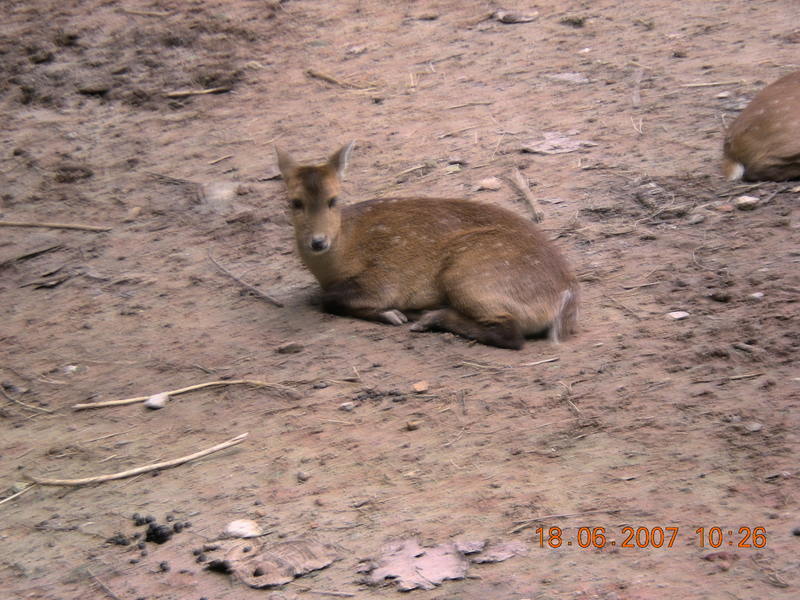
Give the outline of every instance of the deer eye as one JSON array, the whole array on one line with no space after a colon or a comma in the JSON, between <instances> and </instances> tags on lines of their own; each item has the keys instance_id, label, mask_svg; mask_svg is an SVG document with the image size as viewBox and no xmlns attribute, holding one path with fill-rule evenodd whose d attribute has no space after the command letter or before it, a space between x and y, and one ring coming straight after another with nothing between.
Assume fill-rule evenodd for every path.
<instances>
[{"instance_id":1,"label":"deer eye","mask_svg":"<svg viewBox=\"0 0 800 600\"><path fill-rule=\"evenodd\" d=\"M303 204L302 200L298 199L292 199L291 202L291 207L295 210L302 210L303 208Z\"/></svg>"},{"instance_id":2,"label":"deer eye","mask_svg":"<svg viewBox=\"0 0 800 600\"><path fill-rule=\"evenodd\" d=\"M337 203L339 198L334 196L328 200L328 207L330 208L334 207Z\"/></svg>"}]
</instances>

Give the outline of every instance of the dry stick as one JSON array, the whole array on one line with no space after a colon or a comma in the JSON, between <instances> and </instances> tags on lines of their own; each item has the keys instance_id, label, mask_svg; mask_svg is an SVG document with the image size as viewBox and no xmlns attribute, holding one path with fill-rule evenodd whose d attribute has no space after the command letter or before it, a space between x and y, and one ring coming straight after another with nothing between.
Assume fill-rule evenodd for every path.
<instances>
[{"instance_id":1,"label":"dry stick","mask_svg":"<svg viewBox=\"0 0 800 600\"><path fill-rule=\"evenodd\" d=\"M763 372L756 372L752 373L733 376L728 377L728 380L733 381L752 378L758 377L763 375Z\"/></svg>"},{"instance_id":2,"label":"dry stick","mask_svg":"<svg viewBox=\"0 0 800 600\"><path fill-rule=\"evenodd\" d=\"M289 390L294 391L287 387L282 385L253 380L231 380L227 381L216 381L199 384L167 392L162 392L169 396L177 395L201 389L208 387L244 384L251 385L258 387L266 387L278 389L285 391ZM118 400L104 401L102 402L77 404L73 406L73 410L80 410L123 405L132 404L145 401L153 395Z\"/></svg>"},{"instance_id":3,"label":"dry stick","mask_svg":"<svg viewBox=\"0 0 800 600\"><path fill-rule=\"evenodd\" d=\"M11 227L47 228L54 229L68 229L89 231L102 232L110 231L113 228L99 226L76 224L50 223L1 221L0 221L0 226Z\"/></svg>"},{"instance_id":4,"label":"dry stick","mask_svg":"<svg viewBox=\"0 0 800 600\"><path fill-rule=\"evenodd\" d=\"M225 160L232 158L234 156L229 154L216 159L209 162L208 165L214 165L219 163Z\"/></svg>"},{"instance_id":5,"label":"dry stick","mask_svg":"<svg viewBox=\"0 0 800 600\"><path fill-rule=\"evenodd\" d=\"M208 256L209 260L222 272L230 277L240 285L252 293L278 307L284 307L283 303L275 299L251 285L245 282L231 272L216 261L209 251Z\"/></svg>"},{"instance_id":6,"label":"dry stick","mask_svg":"<svg viewBox=\"0 0 800 600\"><path fill-rule=\"evenodd\" d=\"M174 13L172 12L166 12L146 11L122 8L122 12L125 13L138 16L159 17L163 18L170 16Z\"/></svg>"},{"instance_id":7,"label":"dry stick","mask_svg":"<svg viewBox=\"0 0 800 600\"><path fill-rule=\"evenodd\" d=\"M199 90L179 90L171 92L168 92L164 95L168 98L181 98L198 95L218 94L228 92L231 90L231 86L223 86L219 87L210 88Z\"/></svg>"},{"instance_id":8,"label":"dry stick","mask_svg":"<svg viewBox=\"0 0 800 600\"><path fill-rule=\"evenodd\" d=\"M527 204L532 213L535 222L543 222L544 214L529 188L527 182L519 170L515 168L512 172L512 176L507 179L522 197L522 198Z\"/></svg>"},{"instance_id":9,"label":"dry stick","mask_svg":"<svg viewBox=\"0 0 800 600\"><path fill-rule=\"evenodd\" d=\"M485 102L470 102L462 104L450 106L446 107L446 110L460 109L461 108L476 106L482 106L491 105L495 102L491 101Z\"/></svg>"},{"instance_id":10,"label":"dry stick","mask_svg":"<svg viewBox=\"0 0 800 600\"><path fill-rule=\"evenodd\" d=\"M511 533L516 533L538 522L546 520L562 518L568 518L582 515L604 513L615 514L621 511L618 509L596 509L576 513L548 515L523 521L514 522L518 525L508 532Z\"/></svg>"},{"instance_id":11,"label":"dry stick","mask_svg":"<svg viewBox=\"0 0 800 600\"><path fill-rule=\"evenodd\" d=\"M182 457L175 459L152 464L116 473L77 479L53 479L28 476L33 482L41 485L64 486L78 486L125 478L148 472L174 467L224 449L240 443L246 439L249 433L243 433L236 437L207 449Z\"/></svg>"},{"instance_id":12,"label":"dry stick","mask_svg":"<svg viewBox=\"0 0 800 600\"><path fill-rule=\"evenodd\" d=\"M719 86L739 84L745 83L744 80L734 80L732 81L727 81L709 82L705 83L703 82L684 84L680 87L689 88L714 87Z\"/></svg>"},{"instance_id":13,"label":"dry stick","mask_svg":"<svg viewBox=\"0 0 800 600\"><path fill-rule=\"evenodd\" d=\"M552 357L554 358L550 358L537 361L533 362L525 363L520 364L519 366L535 366L546 363L555 362L561 359L559 358L561 357Z\"/></svg>"},{"instance_id":14,"label":"dry stick","mask_svg":"<svg viewBox=\"0 0 800 600\"><path fill-rule=\"evenodd\" d=\"M636 72L634 76L634 88L632 94L632 104L634 108L639 107L641 100L640 87L641 83L644 73L644 68L639 68Z\"/></svg>"},{"instance_id":15,"label":"dry stick","mask_svg":"<svg viewBox=\"0 0 800 600\"><path fill-rule=\"evenodd\" d=\"M19 405L27 409L34 411L40 411L45 413L52 414L54 411L40 407L35 406L27 404L19 400L13 398L6 394L6 393L0 386L0 394L6 399L11 402Z\"/></svg>"},{"instance_id":16,"label":"dry stick","mask_svg":"<svg viewBox=\"0 0 800 600\"><path fill-rule=\"evenodd\" d=\"M320 590L308 589L307 592L310 593L338 597L343 597L347 598L351 597L355 597L354 593L331 591Z\"/></svg>"},{"instance_id":17,"label":"dry stick","mask_svg":"<svg viewBox=\"0 0 800 600\"><path fill-rule=\"evenodd\" d=\"M87 572L94 581L114 600L123 600L116 594L101 580L87 567Z\"/></svg>"},{"instance_id":18,"label":"dry stick","mask_svg":"<svg viewBox=\"0 0 800 600\"><path fill-rule=\"evenodd\" d=\"M368 89L368 86L362 86L341 81L331 76L310 68L306 70L306 74L311 78L318 79L337 86L347 89L356 89L361 90Z\"/></svg>"},{"instance_id":19,"label":"dry stick","mask_svg":"<svg viewBox=\"0 0 800 600\"><path fill-rule=\"evenodd\" d=\"M611 296L607 295L602 296L613 302L625 312L634 318L638 321L641 321L641 317L632 309L627 306L615 298Z\"/></svg>"},{"instance_id":20,"label":"dry stick","mask_svg":"<svg viewBox=\"0 0 800 600\"><path fill-rule=\"evenodd\" d=\"M13 499L23 494L33 488L37 484L30 484L21 490L1 500L0 501L0 505Z\"/></svg>"}]
</instances>

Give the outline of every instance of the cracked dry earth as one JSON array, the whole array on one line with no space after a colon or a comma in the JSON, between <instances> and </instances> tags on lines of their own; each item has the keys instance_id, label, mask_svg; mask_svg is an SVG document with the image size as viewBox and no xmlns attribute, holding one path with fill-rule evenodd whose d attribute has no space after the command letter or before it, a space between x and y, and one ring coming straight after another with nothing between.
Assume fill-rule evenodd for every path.
<instances>
[{"instance_id":1,"label":"cracked dry earth","mask_svg":"<svg viewBox=\"0 0 800 600\"><path fill-rule=\"evenodd\" d=\"M0 498L27 490L0 505L0 579L3 597L31 599L118 599L387 598L401 594L390 579L371 587L357 568L389 545L411 538L425 548L456 542L523 543L528 550L505 561L471 565L465 577L407 593L421 599L787 599L797 597L800 548L798 502L798 187L791 184L742 185L722 181L719 169L723 128L762 86L799 67L800 32L795 1L626 2L343 2L42 0L4 3L0 11L0 220L108 226L109 231L0 227ZM315 303L317 286L297 258L272 148L276 141L303 161L319 159L352 138L358 140L344 188L348 202L389 195L463 196L528 213L504 178L518 167L545 212L544 228L568 257L582 281L583 303L579 335L557 346L533 340L520 353L476 345L459 338L325 315ZM337 548L338 560L278 588L256 589L205 568L205 550L234 519L254 519L269 542L311 540ZM248 431L244 443L172 469L94 485L24 488L25 477L77 478L121 471L190 454ZM211 381L259 379L282 387L218 386L172 397L161 411L137 404L74 412L73 404L149 395ZM280 308L246 292L211 263L208 256L283 304ZM134 512L174 531L160 545L131 520ZM579 543L594 528L604 528L606 540L583 549ZM733 200L743 194L759 198L753 211L736 210ZM499 9L529 18L515 24L497 19ZM657 549L659 528L676 535ZM500 189L478 189L494 176Z\"/></svg>"}]
</instances>

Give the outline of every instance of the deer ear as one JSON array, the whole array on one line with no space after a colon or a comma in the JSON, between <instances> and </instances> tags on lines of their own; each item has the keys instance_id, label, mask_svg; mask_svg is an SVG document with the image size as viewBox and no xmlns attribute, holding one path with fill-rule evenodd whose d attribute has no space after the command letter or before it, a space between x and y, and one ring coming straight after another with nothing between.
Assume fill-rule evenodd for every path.
<instances>
[{"instance_id":1,"label":"deer ear","mask_svg":"<svg viewBox=\"0 0 800 600\"><path fill-rule=\"evenodd\" d=\"M341 178L344 174L348 164L350 154L356 141L351 141L350 143L342 147L329 158L328 164L338 175Z\"/></svg>"},{"instance_id":2,"label":"deer ear","mask_svg":"<svg viewBox=\"0 0 800 600\"><path fill-rule=\"evenodd\" d=\"M275 146L275 150L278 162L278 166L282 176L285 181L292 175L297 166L297 164L293 158L287 153L282 150L277 146Z\"/></svg>"}]
</instances>

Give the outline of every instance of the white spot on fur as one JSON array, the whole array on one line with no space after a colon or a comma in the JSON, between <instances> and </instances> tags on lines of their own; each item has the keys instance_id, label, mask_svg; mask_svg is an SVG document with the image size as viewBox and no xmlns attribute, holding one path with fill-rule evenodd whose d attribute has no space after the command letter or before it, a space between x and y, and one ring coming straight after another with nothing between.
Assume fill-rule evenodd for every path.
<instances>
[{"instance_id":1,"label":"white spot on fur","mask_svg":"<svg viewBox=\"0 0 800 600\"><path fill-rule=\"evenodd\" d=\"M743 177L745 170L744 165L740 163L735 163L733 167L728 175L728 180L733 181L739 180Z\"/></svg>"}]
</instances>

